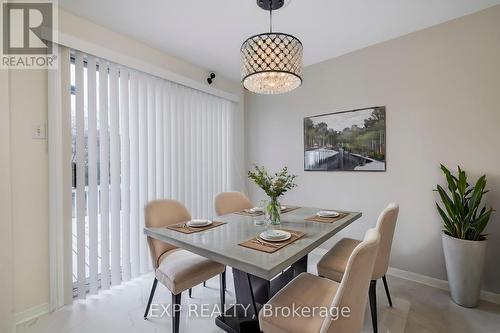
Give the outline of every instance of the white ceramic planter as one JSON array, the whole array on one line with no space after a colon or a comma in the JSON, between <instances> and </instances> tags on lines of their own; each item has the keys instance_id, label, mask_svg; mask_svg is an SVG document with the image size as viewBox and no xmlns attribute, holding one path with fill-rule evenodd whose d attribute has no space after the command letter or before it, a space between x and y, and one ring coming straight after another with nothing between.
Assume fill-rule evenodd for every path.
<instances>
[{"instance_id":1,"label":"white ceramic planter","mask_svg":"<svg viewBox=\"0 0 500 333\"><path fill-rule=\"evenodd\" d=\"M443 247L446 265L449 287L453 301L458 304L465 307L475 307L478 305L487 244L487 240L479 241L475 241L463 240L451 237L443 233L442 236Z\"/></svg>"}]
</instances>

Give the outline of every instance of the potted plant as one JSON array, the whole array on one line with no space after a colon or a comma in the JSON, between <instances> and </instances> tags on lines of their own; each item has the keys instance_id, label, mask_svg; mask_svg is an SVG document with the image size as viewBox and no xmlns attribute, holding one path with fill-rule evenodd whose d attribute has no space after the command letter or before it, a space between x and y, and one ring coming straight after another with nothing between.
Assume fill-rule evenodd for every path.
<instances>
[{"instance_id":1,"label":"potted plant","mask_svg":"<svg viewBox=\"0 0 500 333\"><path fill-rule=\"evenodd\" d=\"M264 167L254 166L254 170L248 172L248 177L267 194L270 200L267 205L266 210L270 220L271 224L278 225L280 224L281 206L278 200L284 193L297 186L294 182L296 175L290 175L286 166L273 175L268 174Z\"/></svg>"},{"instance_id":2,"label":"potted plant","mask_svg":"<svg viewBox=\"0 0 500 333\"><path fill-rule=\"evenodd\" d=\"M481 176L472 187L468 182L466 172L458 167L458 176L454 175L442 164L441 169L447 180L447 191L438 184L436 189L442 202L442 206L436 202L437 209L444 223L442 238L448 281L453 301L458 304L465 307L475 307L478 303L486 251L487 241L484 231L490 219L493 209L485 207L482 203L483 196L487 193L486 186L486 175Z\"/></svg>"}]
</instances>

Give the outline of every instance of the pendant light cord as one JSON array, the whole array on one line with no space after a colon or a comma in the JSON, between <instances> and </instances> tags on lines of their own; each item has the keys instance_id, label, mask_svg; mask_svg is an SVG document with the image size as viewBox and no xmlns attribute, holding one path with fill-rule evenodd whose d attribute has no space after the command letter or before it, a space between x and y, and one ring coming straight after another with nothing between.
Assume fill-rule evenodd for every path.
<instances>
[{"instance_id":1,"label":"pendant light cord","mask_svg":"<svg viewBox=\"0 0 500 333\"><path fill-rule=\"evenodd\" d=\"M272 5L272 0L269 0L270 6L269 12L270 14L270 33L272 33L272 7L273 3Z\"/></svg>"}]
</instances>

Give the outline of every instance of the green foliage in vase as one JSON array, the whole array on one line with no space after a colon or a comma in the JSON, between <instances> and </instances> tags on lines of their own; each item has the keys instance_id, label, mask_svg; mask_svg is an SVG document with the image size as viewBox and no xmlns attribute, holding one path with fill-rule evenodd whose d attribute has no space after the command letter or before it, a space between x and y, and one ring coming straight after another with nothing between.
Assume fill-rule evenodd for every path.
<instances>
[{"instance_id":1,"label":"green foliage in vase","mask_svg":"<svg viewBox=\"0 0 500 333\"><path fill-rule=\"evenodd\" d=\"M440 185L434 190L438 192L442 202L442 206L436 202L437 209L444 223L443 228L443 232L447 235L459 239L477 241L485 239L486 235L483 233L487 225L494 210L491 208L487 209L481 202L484 194L488 192L485 188L486 186L486 176L484 175L479 178L473 187L468 182L466 172L458 166L458 176L453 175L444 165L441 165L441 169L445 176L447 181L447 191Z\"/></svg>"},{"instance_id":2,"label":"green foliage in vase","mask_svg":"<svg viewBox=\"0 0 500 333\"><path fill-rule=\"evenodd\" d=\"M297 186L294 181L297 175L289 175L287 166L283 168L272 176L267 172L264 167L254 166L254 170L248 172L248 177L268 195L271 199L275 199L279 197L289 190Z\"/></svg>"}]
</instances>

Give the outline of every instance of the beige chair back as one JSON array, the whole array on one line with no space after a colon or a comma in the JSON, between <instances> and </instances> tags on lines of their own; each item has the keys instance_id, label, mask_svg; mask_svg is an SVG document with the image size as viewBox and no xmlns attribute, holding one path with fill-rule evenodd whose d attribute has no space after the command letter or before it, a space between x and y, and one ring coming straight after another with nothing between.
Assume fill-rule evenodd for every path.
<instances>
[{"instance_id":1,"label":"beige chair back","mask_svg":"<svg viewBox=\"0 0 500 333\"><path fill-rule=\"evenodd\" d=\"M338 312L338 318L334 318L330 315L324 321L320 331L322 333L359 333L362 329L364 316L368 293L368 290L380 240L380 233L375 229L371 229L367 231L364 239L353 251L349 258L344 275L331 305L332 309ZM349 316L341 316L342 308L349 309Z\"/></svg>"},{"instance_id":2,"label":"beige chair back","mask_svg":"<svg viewBox=\"0 0 500 333\"><path fill-rule=\"evenodd\" d=\"M149 202L145 208L145 223L146 227L162 227L182 222L191 220L190 214L182 204L173 200L158 200ZM159 259L161 255L171 250L176 249L176 247L172 245L162 241L148 237L148 242L154 267L157 268L159 264Z\"/></svg>"},{"instance_id":3,"label":"beige chair back","mask_svg":"<svg viewBox=\"0 0 500 333\"><path fill-rule=\"evenodd\" d=\"M215 211L218 216L232 213L244 210L244 209L248 209L253 207L253 205L249 199L241 192L224 192L217 195L215 199Z\"/></svg>"},{"instance_id":4,"label":"beige chair back","mask_svg":"<svg viewBox=\"0 0 500 333\"><path fill-rule=\"evenodd\" d=\"M380 234L381 238L377 257L373 272L372 279L375 280L382 278L387 273L391 251L392 243L393 238L399 211L399 206L395 203L390 203L379 216L376 227Z\"/></svg>"}]
</instances>

